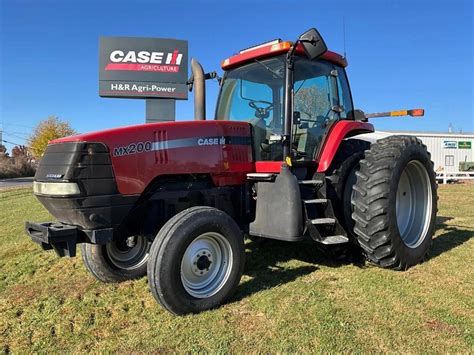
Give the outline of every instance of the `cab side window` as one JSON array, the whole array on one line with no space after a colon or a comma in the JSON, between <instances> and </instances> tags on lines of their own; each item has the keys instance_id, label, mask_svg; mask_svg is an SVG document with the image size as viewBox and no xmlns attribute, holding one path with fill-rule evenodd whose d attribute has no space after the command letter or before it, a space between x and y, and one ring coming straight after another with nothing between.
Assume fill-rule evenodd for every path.
<instances>
[{"instance_id":1,"label":"cab side window","mask_svg":"<svg viewBox=\"0 0 474 355\"><path fill-rule=\"evenodd\" d=\"M343 110L340 114L340 119L348 119L348 113L353 110L353 105L349 86L347 78L345 71L342 67L336 66L337 74L337 81L339 97L339 104Z\"/></svg>"},{"instance_id":2,"label":"cab side window","mask_svg":"<svg viewBox=\"0 0 474 355\"><path fill-rule=\"evenodd\" d=\"M300 58L295 61L294 84L294 100L293 145L293 154L296 155L296 160L305 161L313 161L324 135L332 124L340 118L339 113L333 108L339 104L337 76L333 75L334 66L330 63L325 61L312 61Z\"/></svg>"}]
</instances>

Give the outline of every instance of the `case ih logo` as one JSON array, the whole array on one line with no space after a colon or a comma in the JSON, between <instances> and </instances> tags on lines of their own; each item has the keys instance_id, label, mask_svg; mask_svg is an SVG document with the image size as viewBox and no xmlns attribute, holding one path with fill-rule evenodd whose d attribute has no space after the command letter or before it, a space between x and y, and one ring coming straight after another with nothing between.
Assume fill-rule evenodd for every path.
<instances>
[{"instance_id":1,"label":"case ih logo","mask_svg":"<svg viewBox=\"0 0 474 355\"><path fill-rule=\"evenodd\" d=\"M119 70L134 71L157 72L178 73L183 56L176 48L172 53L140 51L140 52L132 51L125 52L121 50L116 50L112 51L109 58L111 63L108 63L104 70Z\"/></svg>"},{"instance_id":2,"label":"case ih logo","mask_svg":"<svg viewBox=\"0 0 474 355\"><path fill-rule=\"evenodd\" d=\"M184 40L157 38L113 37L100 37L99 44L99 95L102 97L145 98L187 99L188 95L188 42Z\"/></svg>"}]
</instances>

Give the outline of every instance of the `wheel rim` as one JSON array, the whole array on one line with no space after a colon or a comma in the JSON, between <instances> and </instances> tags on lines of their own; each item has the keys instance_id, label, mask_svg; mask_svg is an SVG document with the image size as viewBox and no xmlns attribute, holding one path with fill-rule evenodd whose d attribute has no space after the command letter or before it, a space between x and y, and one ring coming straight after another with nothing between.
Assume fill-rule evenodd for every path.
<instances>
[{"instance_id":1,"label":"wheel rim","mask_svg":"<svg viewBox=\"0 0 474 355\"><path fill-rule=\"evenodd\" d=\"M184 287L188 294L196 298L206 298L215 294L224 286L228 279L232 268L233 258L231 246L229 242L223 235L213 232L208 232L197 237L187 248L183 256L181 264L181 279Z\"/></svg>"},{"instance_id":2,"label":"wheel rim","mask_svg":"<svg viewBox=\"0 0 474 355\"><path fill-rule=\"evenodd\" d=\"M132 236L123 240L110 242L106 246L107 254L113 265L120 269L131 270L139 268L148 261L150 244L147 238L143 236Z\"/></svg>"},{"instance_id":3,"label":"wheel rim","mask_svg":"<svg viewBox=\"0 0 474 355\"><path fill-rule=\"evenodd\" d=\"M396 209L397 223L400 235L405 245L410 248L416 248L424 241L427 235L430 224L432 211L432 196L431 185L429 177L425 167L418 161L413 160L409 162L402 173L398 184L396 198Z\"/></svg>"}]
</instances>

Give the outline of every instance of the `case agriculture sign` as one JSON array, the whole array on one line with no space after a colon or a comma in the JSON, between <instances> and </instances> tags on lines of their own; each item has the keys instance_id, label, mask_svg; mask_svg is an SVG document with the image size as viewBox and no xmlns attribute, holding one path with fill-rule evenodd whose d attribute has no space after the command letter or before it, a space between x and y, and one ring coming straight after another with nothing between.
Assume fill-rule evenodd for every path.
<instances>
[{"instance_id":1,"label":"case agriculture sign","mask_svg":"<svg viewBox=\"0 0 474 355\"><path fill-rule=\"evenodd\" d=\"M162 98L187 99L188 93L186 82L188 78L188 42L183 40L151 38L116 37L101 37L99 45L99 95L103 97L144 98Z\"/></svg>"}]
</instances>

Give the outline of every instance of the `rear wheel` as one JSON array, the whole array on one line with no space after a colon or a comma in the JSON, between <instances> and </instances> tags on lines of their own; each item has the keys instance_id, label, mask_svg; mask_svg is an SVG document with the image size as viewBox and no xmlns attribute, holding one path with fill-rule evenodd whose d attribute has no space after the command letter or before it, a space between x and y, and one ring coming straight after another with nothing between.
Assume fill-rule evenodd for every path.
<instances>
[{"instance_id":1,"label":"rear wheel","mask_svg":"<svg viewBox=\"0 0 474 355\"><path fill-rule=\"evenodd\" d=\"M82 244L82 255L85 266L94 277L103 282L119 282L142 277L146 274L146 265L148 260L151 243L145 236L132 236L125 239L110 242L105 245L100 245L85 243Z\"/></svg>"},{"instance_id":2,"label":"rear wheel","mask_svg":"<svg viewBox=\"0 0 474 355\"><path fill-rule=\"evenodd\" d=\"M239 227L232 218L225 213L217 209L209 207L193 207L183 211L172 218L164 225L153 242L150 253L150 260L148 266L148 277L151 290L156 300L169 311L175 314L196 313L222 305L234 292L237 287L243 272L245 254L244 245L244 239Z\"/></svg>"},{"instance_id":3,"label":"rear wheel","mask_svg":"<svg viewBox=\"0 0 474 355\"><path fill-rule=\"evenodd\" d=\"M435 175L429 153L421 141L414 137L406 136L392 136L380 140L373 144L360 164L360 170L356 172L357 181L354 187L355 192L353 198L354 212L352 216L355 222L354 232L368 259L381 267L397 269L405 269L422 261L427 253L431 243L434 231L437 208L436 186Z\"/></svg>"}]
</instances>

